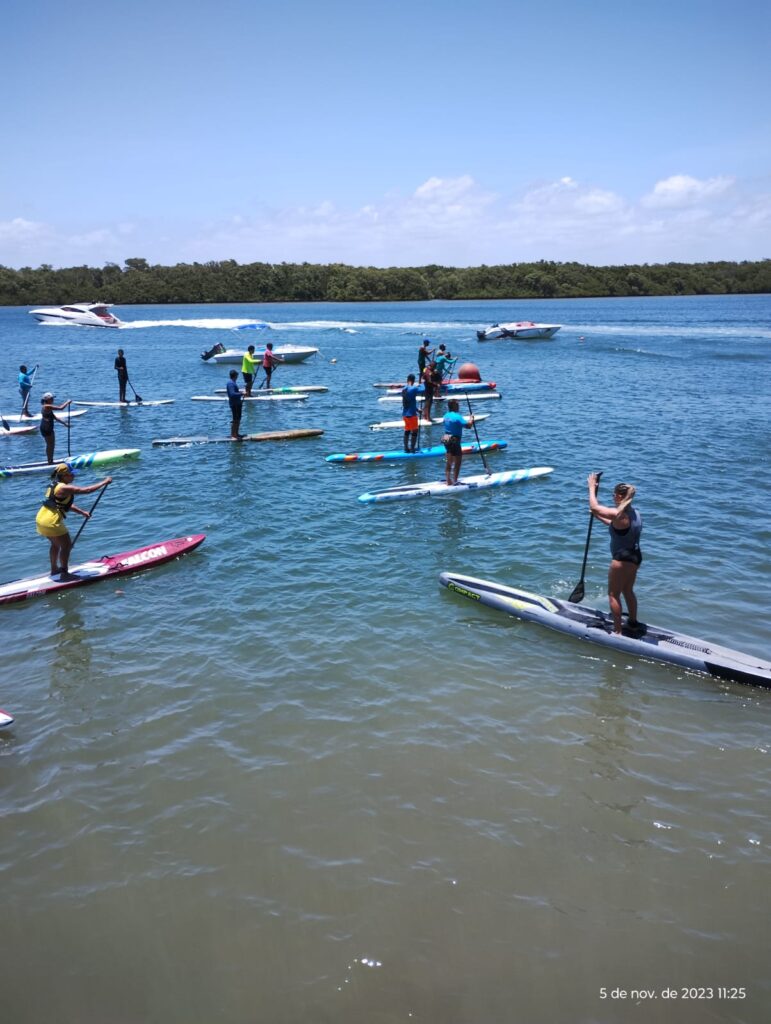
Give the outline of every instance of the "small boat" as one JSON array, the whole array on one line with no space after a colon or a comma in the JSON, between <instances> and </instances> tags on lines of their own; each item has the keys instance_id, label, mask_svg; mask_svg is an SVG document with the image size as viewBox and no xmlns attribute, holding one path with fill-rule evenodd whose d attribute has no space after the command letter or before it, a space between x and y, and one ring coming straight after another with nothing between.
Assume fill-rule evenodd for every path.
<instances>
[{"instance_id":1,"label":"small boat","mask_svg":"<svg viewBox=\"0 0 771 1024\"><path fill-rule=\"evenodd\" d=\"M470 393L466 391L460 391L435 395L433 397L433 403L444 402L454 398L462 402L467 399L470 401L495 400L500 400L502 396L500 392L486 390L488 391ZM396 394L388 394L376 400L381 403L386 402L402 402L401 393ZM417 404L422 404L424 400L424 396L417 394L416 398Z\"/></svg>"},{"instance_id":2,"label":"small boat","mask_svg":"<svg viewBox=\"0 0 771 1024\"><path fill-rule=\"evenodd\" d=\"M495 324L484 330L477 331L477 338L479 342L503 339L528 340L544 340L552 338L560 329L562 325L536 323L529 321L501 324Z\"/></svg>"},{"instance_id":3,"label":"small boat","mask_svg":"<svg viewBox=\"0 0 771 1024\"><path fill-rule=\"evenodd\" d=\"M394 429L398 428L404 430L404 418L396 420L385 421L369 425L369 429L374 431L386 429ZM419 428L428 428L434 425L439 425L444 423L443 417L437 417L429 421L424 419L420 419L418 424ZM475 414L474 419L476 423L489 418L489 413L487 414ZM466 426L471 426L469 417L465 415L464 420Z\"/></svg>"},{"instance_id":4,"label":"small boat","mask_svg":"<svg viewBox=\"0 0 771 1024\"><path fill-rule=\"evenodd\" d=\"M124 324L115 316L109 312L111 304L95 302L89 303L76 303L65 306L33 309L28 312L41 323L48 324L119 328Z\"/></svg>"},{"instance_id":5,"label":"small boat","mask_svg":"<svg viewBox=\"0 0 771 1024\"><path fill-rule=\"evenodd\" d=\"M708 674L716 678L771 688L771 662L668 629L641 623L630 627L625 615L621 635L613 634L613 620L607 612L559 599L535 594L491 581L443 571L439 581L455 593L473 600L477 606L483 604L513 617L538 624L612 649L620 653L666 663L674 666Z\"/></svg>"},{"instance_id":6,"label":"small boat","mask_svg":"<svg viewBox=\"0 0 771 1024\"><path fill-rule=\"evenodd\" d=\"M0 604L18 602L29 598L71 589L95 582L101 579L129 574L157 566L176 558L197 548L205 540L205 535L199 534L170 540L119 554L104 557L72 567L66 578L61 574L33 577L19 580L0 585Z\"/></svg>"},{"instance_id":7,"label":"small boat","mask_svg":"<svg viewBox=\"0 0 771 1024\"><path fill-rule=\"evenodd\" d=\"M437 394L450 396L460 394L482 392L495 390L497 386L495 382L480 382L464 382L459 384L447 383L442 384ZM385 393L390 396L401 395L403 389L399 387L390 389Z\"/></svg>"},{"instance_id":8,"label":"small boat","mask_svg":"<svg viewBox=\"0 0 771 1024\"><path fill-rule=\"evenodd\" d=\"M286 430L243 435L237 438L230 436L215 437L203 436L179 437L160 439L156 439L152 441L153 446L187 446L199 444L206 444L281 441L292 440L323 435L323 429L313 428Z\"/></svg>"},{"instance_id":9,"label":"small boat","mask_svg":"<svg viewBox=\"0 0 771 1024\"><path fill-rule=\"evenodd\" d=\"M3 428L0 428L0 436L7 437L29 434L30 433L37 432L39 428L37 424L33 424L26 426L12 426L7 429Z\"/></svg>"},{"instance_id":10,"label":"small boat","mask_svg":"<svg viewBox=\"0 0 771 1024\"><path fill-rule=\"evenodd\" d=\"M273 347L273 356L280 357L285 364L294 364L303 362L312 356L318 354L319 349L315 347L287 344ZM224 352L215 352L209 359L215 364L236 365L240 367L245 351L226 348ZM254 358L260 360L264 354L264 350L255 350Z\"/></svg>"},{"instance_id":11,"label":"small boat","mask_svg":"<svg viewBox=\"0 0 771 1024\"><path fill-rule=\"evenodd\" d=\"M29 416L23 416L20 414L8 414L2 417L11 424L21 424L27 426L34 425L36 430L42 418L41 414L37 413ZM85 408L78 410L69 410L61 411L56 414L58 418L57 422L61 423L62 419L66 425L67 418L72 419L85 415L87 411Z\"/></svg>"},{"instance_id":12,"label":"small boat","mask_svg":"<svg viewBox=\"0 0 771 1024\"><path fill-rule=\"evenodd\" d=\"M459 497L467 492L500 487L549 474L554 470L550 467L537 467L486 474L482 474L459 478L457 484L450 486L443 480L399 486L377 492L369 492L359 496L357 500L366 504L423 498Z\"/></svg>"},{"instance_id":13,"label":"small boat","mask_svg":"<svg viewBox=\"0 0 771 1024\"><path fill-rule=\"evenodd\" d=\"M393 461L443 457L447 453L443 445L435 445L410 452L399 450L347 453L337 453L326 456L324 460L328 462L341 463L387 462ZM508 442L503 440L479 442L461 444L461 450L464 455L501 450L507 448Z\"/></svg>"},{"instance_id":14,"label":"small boat","mask_svg":"<svg viewBox=\"0 0 771 1024\"><path fill-rule=\"evenodd\" d=\"M141 449L117 449L97 451L74 456L59 458L53 463L41 461L0 468L0 478L8 478L21 475L53 473L56 465L65 464L69 466L74 470L79 470L107 465L138 457Z\"/></svg>"}]
</instances>

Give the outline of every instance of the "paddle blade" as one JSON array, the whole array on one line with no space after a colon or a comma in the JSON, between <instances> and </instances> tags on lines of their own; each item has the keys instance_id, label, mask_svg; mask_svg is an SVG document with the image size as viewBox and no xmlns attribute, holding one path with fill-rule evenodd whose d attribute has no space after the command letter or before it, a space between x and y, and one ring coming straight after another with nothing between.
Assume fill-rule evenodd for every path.
<instances>
[{"instance_id":1,"label":"paddle blade","mask_svg":"<svg viewBox=\"0 0 771 1024\"><path fill-rule=\"evenodd\" d=\"M567 600L571 603L579 603L583 600L585 593L584 583L581 579Z\"/></svg>"}]
</instances>

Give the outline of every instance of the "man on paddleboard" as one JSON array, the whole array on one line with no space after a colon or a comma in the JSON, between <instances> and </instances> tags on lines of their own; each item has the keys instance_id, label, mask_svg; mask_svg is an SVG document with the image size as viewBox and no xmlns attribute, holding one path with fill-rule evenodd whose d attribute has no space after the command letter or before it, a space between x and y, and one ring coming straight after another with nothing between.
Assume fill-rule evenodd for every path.
<instances>
[{"instance_id":1,"label":"man on paddleboard","mask_svg":"<svg viewBox=\"0 0 771 1024\"><path fill-rule=\"evenodd\" d=\"M636 492L634 485L623 483L617 484L613 492L614 507L604 506L598 502L596 494L599 482L597 474L593 473L588 476L589 500L590 510L593 516L609 527L612 560L608 574L608 594L610 611L613 618L615 635L622 635L622 612L621 597L625 598L628 614L628 630L633 632L638 628L637 603L634 587L638 568L642 560L642 554L639 543L642 529L642 516L631 504Z\"/></svg>"},{"instance_id":2,"label":"man on paddleboard","mask_svg":"<svg viewBox=\"0 0 771 1024\"><path fill-rule=\"evenodd\" d=\"M418 351L417 361L418 363L418 378L422 379L423 373L433 351L430 347L430 340L426 338L423 341L421 346Z\"/></svg>"},{"instance_id":3,"label":"man on paddleboard","mask_svg":"<svg viewBox=\"0 0 771 1024\"><path fill-rule=\"evenodd\" d=\"M237 384L238 374L237 370L231 370L229 374L229 379L227 383L226 389L231 415L231 437L240 440L244 437L239 431L242 412L243 397Z\"/></svg>"},{"instance_id":4,"label":"man on paddleboard","mask_svg":"<svg viewBox=\"0 0 771 1024\"><path fill-rule=\"evenodd\" d=\"M447 486L457 485L463 457L462 446L462 435L466 420L459 412L459 402L451 398L448 402L448 411L443 419L444 429L444 435L441 439L446 451L445 474ZM474 419L472 415L468 419L468 425L473 425Z\"/></svg>"},{"instance_id":5,"label":"man on paddleboard","mask_svg":"<svg viewBox=\"0 0 771 1024\"><path fill-rule=\"evenodd\" d=\"M113 478L107 477L97 483L87 487L78 487L73 485L74 473L68 464L59 464L52 474L52 482L47 489L44 501L36 516L36 528L38 533L50 541L51 575L61 574L67 576L72 541L64 520L68 511L75 511L88 520L90 513L73 504L75 495L92 493L110 484Z\"/></svg>"},{"instance_id":6,"label":"man on paddleboard","mask_svg":"<svg viewBox=\"0 0 771 1024\"><path fill-rule=\"evenodd\" d=\"M419 433L419 416L417 402L417 394L425 394L425 388L421 385L415 385L415 374L408 374L407 384L402 390L403 417L404 427L404 439L403 443L405 452L416 452Z\"/></svg>"},{"instance_id":7,"label":"man on paddleboard","mask_svg":"<svg viewBox=\"0 0 771 1024\"><path fill-rule=\"evenodd\" d=\"M119 388L119 401L122 403L128 403L126 396L126 387L128 380L127 364L124 355L123 349L118 349L117 355L114 362L114 367L117 373Z\"/></svg>"},{"instance_id":8,"label":"man on paddleboard","mask_svg":"<svg viewBox=\"0 0 771 1024\"><path fill-rule=\"evenodd\" d=\"M253 382L256 368L259 364L259 358L255 357L255 345L249 345L247 350L243 355L241 370L245 385L245 397L251 396Z\"/></svg>"},{"instance_id":9,"label":"man on paddleboard","mask_svg":"<svg viewBox=\"0 0 771 1024\"><path fill-rule=\"evenodd\" d=\"M273 343L268 341L263 356L262 364L266 377L260 387L264 386L269 390L271 386L271 378L274 367L283 361L282 357L278 356L273 353Z\"/></svg>"}]
</instances>

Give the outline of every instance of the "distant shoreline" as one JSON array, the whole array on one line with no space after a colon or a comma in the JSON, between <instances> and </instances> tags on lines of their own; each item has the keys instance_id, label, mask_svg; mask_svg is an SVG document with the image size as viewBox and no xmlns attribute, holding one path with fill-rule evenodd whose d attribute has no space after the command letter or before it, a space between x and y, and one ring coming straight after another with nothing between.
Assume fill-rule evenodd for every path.
<instances>
[{"instance_id":1,"label":"distant shoreline","mask_svg":"<svg viewBox=\"0 0 771 1024\"><path fill-rule=\"evenodd\" d=\"M126 259L123 267L110 262L102 268L84 266L55 269L51 266L15 269L0 266L0 306L58 305L79 301L101 301L120 305L315 302L475 301L486 300L511 301L613 297L624 298L690 295L771 294L771 260L733 262L679 263L603 266L545 261L461 268L438 266L377 268L334 264L261 263L239 264L233 260L163 266L150 264L143 258Z\"/></svg>"}]
</instances>

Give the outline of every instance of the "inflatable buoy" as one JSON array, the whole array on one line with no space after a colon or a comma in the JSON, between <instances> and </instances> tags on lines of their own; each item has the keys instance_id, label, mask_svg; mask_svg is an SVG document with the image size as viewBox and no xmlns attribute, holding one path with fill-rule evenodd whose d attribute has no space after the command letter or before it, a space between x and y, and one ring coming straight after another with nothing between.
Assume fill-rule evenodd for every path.
<instances>
[{"instance_id":1,"label":"inflatable buoy","mask_svg":"<svg viewBox=\"0 0 771 1024\"><path fill-rule=\"evenodd\" d=\"M458 371L458 377L463 380L470 381L481 381L481 377L479 369L475 364L469 362L461 365Z\"/></svg>"}]
</instances>

